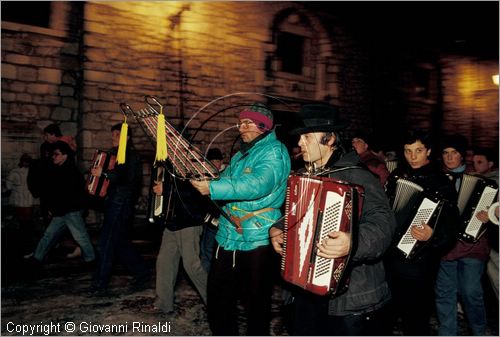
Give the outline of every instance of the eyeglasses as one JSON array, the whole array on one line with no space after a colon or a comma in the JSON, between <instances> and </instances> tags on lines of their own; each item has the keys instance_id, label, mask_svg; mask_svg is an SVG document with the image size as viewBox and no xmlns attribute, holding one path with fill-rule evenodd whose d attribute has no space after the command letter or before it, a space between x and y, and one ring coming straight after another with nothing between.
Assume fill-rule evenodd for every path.
<instances>
[{"instance_id":1,"label":"eyeglasses","mask_svg":"<svg viewBox=\"0 0 500 337\"><path fill-rule=\"evenodd\" d=\"M238 129L243 126L247 128L252 124L256 124L252 121L250 120L246 120L236 124L236 126Z\"/></svg>"}]
</instances>

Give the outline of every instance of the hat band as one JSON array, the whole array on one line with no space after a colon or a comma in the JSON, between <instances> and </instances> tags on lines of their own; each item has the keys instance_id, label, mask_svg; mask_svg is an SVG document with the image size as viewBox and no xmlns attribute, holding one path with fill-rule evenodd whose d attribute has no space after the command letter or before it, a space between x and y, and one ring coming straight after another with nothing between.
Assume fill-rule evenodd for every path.
<instances>
[{"instance_id":1,"label":"hat band","mask_svg":"<svg viewBox=\"0 0 500 337\"><path fill-rule=\"evenodd\" d=\"M322 126L326 124L327 125L335 125L335 124L332 120L326 119L305 119L304 122L305 126Z\"/></svg>"}]
</instances>

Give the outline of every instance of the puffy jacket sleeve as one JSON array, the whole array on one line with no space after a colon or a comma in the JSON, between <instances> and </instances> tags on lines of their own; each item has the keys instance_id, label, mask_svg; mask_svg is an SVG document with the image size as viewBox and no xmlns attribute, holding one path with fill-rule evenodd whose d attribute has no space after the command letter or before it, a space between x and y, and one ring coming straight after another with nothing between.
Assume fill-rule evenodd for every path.
<instances>
[{"instance_id":1,"label":"puffy jacket sleeve","mask_svg":"<svg viewBox=\"0 0 500 337\"><path fill-rule=\"evenodd\" d=\"M290 171L289 158L285 157L279 146L275 146L266 151L260 151L249 160L244 161L238 165L232 165L224 170L230 174L222 177L217 181L212 181L210 185L210 195L213 200L255 200L268 195L274 190L276 186L281 185Z\"/></svg>"}]
</instances>

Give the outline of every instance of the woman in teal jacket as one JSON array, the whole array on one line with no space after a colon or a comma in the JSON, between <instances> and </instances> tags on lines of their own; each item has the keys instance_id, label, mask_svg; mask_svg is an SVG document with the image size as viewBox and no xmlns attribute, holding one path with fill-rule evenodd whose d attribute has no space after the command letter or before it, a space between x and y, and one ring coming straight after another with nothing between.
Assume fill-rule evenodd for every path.
<instances>
[{"instance_id":1,"label":"woman in teal jacket","mask_svg":"<svg viewBox=\"0 0 500 337\"><path fill-rule=\"evenodd\" d=\"M238 335L237 300L239 295L244 306L247 319L247 335L269 335L270 308L272 291L272 250L269 239L269 227L281 218L280 208L285 200L287 178L290 172L290 159L287 149L276 137L273 127L273 119L272 112L261 104L254 104L240 113L238 128L242 139L241 150L231 158L230 164L221 175L219 180L207 182L192 181L193 186L213 200L227 201L223 208L228 218L221 216L216 237L217 243L208 282L207 312L210 325L213 335Z\"/></svg>"}]
</instances>

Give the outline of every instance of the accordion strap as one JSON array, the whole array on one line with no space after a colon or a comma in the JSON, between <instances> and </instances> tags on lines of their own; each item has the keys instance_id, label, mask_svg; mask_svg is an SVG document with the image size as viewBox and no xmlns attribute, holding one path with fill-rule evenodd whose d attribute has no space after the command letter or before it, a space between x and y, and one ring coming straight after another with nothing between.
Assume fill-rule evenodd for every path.
<instances>
[{"instance_id":1,"label":"accordion strap","mask_svg":"<svg viewBox=\"0 0 500 337\"><path fill-rule=\"evenodd\" d=\"M356 165L352 165L354 166L338 167L332 167L331 169L327 170L324 172L321 173L323 174L327 174L334 173L347 170L356 169L365 169L365 167Z\"/></svg>"},{"instance_id":2,"label":"accordion strap","mask_svg":"<svg viewBox=\"0 0 500 337\"><path fill-rule=\"evenodd\" d=\"M236 230L239 234L242 234L242 222L260 214L263 213L273 210L274 210L274 208L268 207L253 212L249 212L245 215L242 217L237 217L233 215L230 215L231 222L232 222L234 226L235 224Z\"/></svg>"},{"instance_id":3,"label":"accordion strap","mask_svg":"<svg viewBox=\"0 0 500 337\"><path fill-rule=\"evenodd\" d=\"M268 207L252 212L251 212L240 218L239 218L241 222L242 222L252 217L260 214L263 213L273 210L275 208Z\"/></svg>"}]
</instances>

